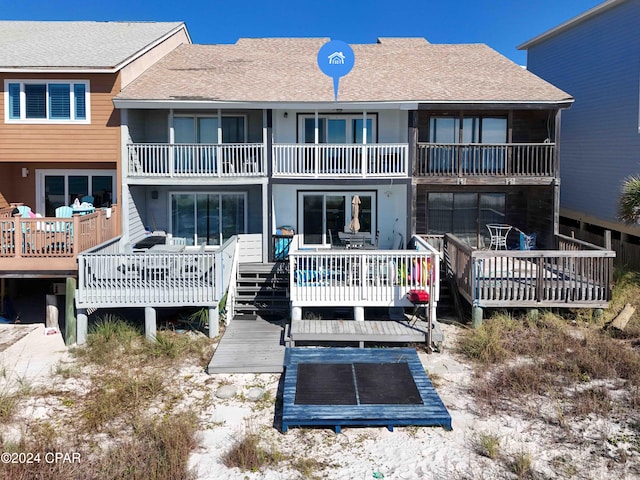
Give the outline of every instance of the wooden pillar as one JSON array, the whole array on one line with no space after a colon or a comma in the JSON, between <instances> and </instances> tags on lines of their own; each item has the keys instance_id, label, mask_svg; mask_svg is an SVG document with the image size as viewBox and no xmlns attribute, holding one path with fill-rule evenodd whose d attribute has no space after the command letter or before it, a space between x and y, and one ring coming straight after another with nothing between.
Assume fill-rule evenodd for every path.
<instances>
[{"instance_id":1,"label":"wooden pillar","mask_svg":"<svg viewBox=\"0 0 640 480\"><path fill-rule=\"evenodd\" d=\"M86 309L80 309L77 313L77 344L81 345L85 344L87 340L88 330L88 315Z\"/></svg>"},{"instance_id":2,"label":"wooden pillar","mask_svg":"<svg viewBox=\"0 0 640 480\"><path fill-rule=\"evenodd\" d=\"M355 306L354 309L354 319L357 321L363 321L365 320L364 315L364 307L360 306Z\"/></svg>"},{"instance_id":3,"label":"wooden pillar","mask_svg":"<svg viewBox=\"0 0 640 480\"><path fill-rule=\"evenodd\" d=\"M218 303L214 306L210 306L208 310L208 319L209 323L208 330L208 334L209 338L216 338L219 334L219 312Z\"/></svg>"},{"instance_id":4,"label":"wooden pillar","mask_svg":"<svg viewBox=\"0 0 640 480\"><path fill-rule=\"evenodd\" d=\"M147 340L154 341L156 340L156 333L157 327L156 316L156 312L155 308L151 307L145 307L145 337Z\"/></svg>"},{"instance_id":5,"label":"wooden pillar","mask_svg":"<svg viewBox=\"0 0 640 480\"><path fill-rule=\"evenodd\" d=\"M65 307L65 342L67 346L76 343L76 328L75 303L76 279L72 277L68 277L66 280Z\"/></svg>"},{"instance_id":6,"label":"wooden pillar","mask_svg":"<svg viewBox=\"0 0 640 480\"><path fill-rule=\"evenodd\" d=\"M483 318L483 311L482 307L477 306L473 306L472 309L472 326L474 329L478 328L482 326Z\"/></svg>"},{"instance_id":7,"label":"wooden pillar","mask_svg":"<svg viewBox=\"0 0 640 480\"><path fill-rule=\"evenodd\" d=\"M59 330L59 311L57 301L57 295L47 294L46 297L45 326L49 328L55 328Z\"/></svg>"}]
</instances>

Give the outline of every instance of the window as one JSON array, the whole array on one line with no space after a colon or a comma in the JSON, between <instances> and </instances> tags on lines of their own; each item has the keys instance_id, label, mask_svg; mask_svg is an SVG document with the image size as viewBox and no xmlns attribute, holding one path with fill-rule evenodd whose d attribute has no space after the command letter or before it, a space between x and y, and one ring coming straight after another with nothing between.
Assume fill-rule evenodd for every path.
<instances>
[{"instance_id":1,"label":"window","mask_svg":"<svg viewBox=\"0 0 640 480\"><path fill-rule=\"evenodd\" d=\"M433 171L452 172L460 170L462 173L479 174L490 172L502 172L505 167L505 150L499 145L507 142L507 119L503 117L490 117L475 116L471 117L430 117L430 143L444 144L436 147L432 151L430 160ZM461 144L465 145L455 147L450 144Z\"/></svg>"},{"instance_id":2,"label":"window","mask_svg":"<svg viewBox=\"0 0 640 480\"><path fill-rule=\"evenodd\" d=\"M89 81L75 81L71 82L57 81L44 82L40 81L23 81L5 80L5 122L50 123L65 123L69 122L88 123L89 119Z\"/></svg>"},{"instance_id":3,"label":"window","mask_svg":"<svg viewBox=\"0 0 640 480\"><path fill-rule=\"evenodd\" d=\"M247 197L246 193L171 193L171 213L172 225L171 229L174 236L187 238L187 244L195 244L220 245L234 235L246 233L247 215L246 209Z\"/></svg>"},{"instance_id":4,"label":"window","mask_svg":"<svg viewBox=\"0 0 640 480\"><path fill-rule=\"evenodd\" d=\"M507 142L507 119L504 117L462 117L462 141L460 142L460 131L461 119L458 117L430 117L430 143L482 143L498 144Z\"/></svg>"},{"instance_id":5,"label":"window","mask_svg":"<svg viewBox=\"0 0 640 480\"><path fill-rule=\"evenodd\" d=\"M428 234L442 234L451 233L466 241L473 246L477 246L478 235L488 242L489 234L486 225L492 223L505 223L506 213L506 194L500 193L429 193L427 198L428 202Z\"/></svg>"},{"instance_id":6,"label":"window","mask_svg":"<svg viewBox=\"0 0 640 480\"><path fill-rule=\"evenodd\" d=\"M329 229L333 238L337 239L338 232L348 231L352 218L352 209L351 202L357 194L360 200L358 218L360 225L359 232L373 240L376 231L373 207L375 203L375 193L371 192L299 192L299 203L301 207L298 224L301 225L304 245L328 245L330 241Z\"/></svg>"},{"instance_id":7,"label":"window","mask_svg":"<svg viewBox=\"0 0 640 480\"><path fill-rule=\"evenodd\" d=\"M376 122L374 116L368 116L365 124L361 115L320 115L318 118L318 143L341 144L363 144L363 122L366 127L366 143L374 143L376 138L375 131ZM306 143L315 143L315 116L311 115L305 115L301 117L300 124L301 131L300 140Z\"/></svg>"},{"instance_id":8,"label":"window","mask_svg":"<svg viewBox=\"0 0 640 480\"><path fill-rule=\"evenodd\" d=\"M219 118L216 116L181 116L174 116L173 122L174 130L174 139L175 143L191 143L214 144L218 144L218 132ZM245 116L222 116L222 143L242 143L246 142L245 128Z\"/></svg>"}]
</instances>

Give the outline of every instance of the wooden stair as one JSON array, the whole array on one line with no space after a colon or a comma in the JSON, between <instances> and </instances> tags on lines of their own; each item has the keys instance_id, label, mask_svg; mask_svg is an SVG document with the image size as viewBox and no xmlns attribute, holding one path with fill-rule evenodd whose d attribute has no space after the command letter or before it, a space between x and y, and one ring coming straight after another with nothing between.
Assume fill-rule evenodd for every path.
<instances>
[{"instance_id":1,"label":"wooden stair","mask_svg":"<svg viewBox=\"0 0 640 480\"><path fill-rule=\"evenodd\" d=\"M235 303L235 309L236 315L234 320L243 319L254 319L258 316L265 317L273 316L288 317L290 311L289 288L289 274L287 262L278 262L276 263L253 263L239 264L238 269L237 287Z\"/></svg>"}]
</instances>

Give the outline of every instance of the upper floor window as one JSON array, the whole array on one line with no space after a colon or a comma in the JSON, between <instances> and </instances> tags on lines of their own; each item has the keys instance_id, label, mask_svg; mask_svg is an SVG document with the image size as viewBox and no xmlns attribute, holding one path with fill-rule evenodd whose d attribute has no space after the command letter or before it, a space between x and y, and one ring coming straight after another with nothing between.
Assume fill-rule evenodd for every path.
<instances>
[{"instance_id":1,"label":"upper floor window","mask_svg":"<svg viewBox=\"0 0 640 480\"><path fill-rule=\"evenodd\" d=\"M318 118L318 143L341 144L362 144L366 133L366 144L374 143L376 138L376 119L374 115L368 116L365 123L362 115L320 115ZM304 143L315 143L315 117L312 115L302 115L300 121L301 137L300 141L304 141Z\"/></svg>"},{"instance_id":2,"label":"upper floor window","mask_svg":"<svg viewBox=\"0 0 640 480\"><path fill-rule=\"evenodd\" d=\"M475 116L466 116L462 118L456 117L431 117L430 122L430 143L482 143L497 144L506 143L507 139L507 117ZM463 136L460 142L460 135Z\"/></svg>"},{"instance_id":3,"label":"upper floor window","mask_svg":"<svg viewBox=\"0 0 640 480\"><path fill-rule=\"evenodd\" d=\"M31 80L27 81L13 80L5 80L5 122L46 123L89 123L89 81L43 81Z\"/></svg>"}]
</instances>

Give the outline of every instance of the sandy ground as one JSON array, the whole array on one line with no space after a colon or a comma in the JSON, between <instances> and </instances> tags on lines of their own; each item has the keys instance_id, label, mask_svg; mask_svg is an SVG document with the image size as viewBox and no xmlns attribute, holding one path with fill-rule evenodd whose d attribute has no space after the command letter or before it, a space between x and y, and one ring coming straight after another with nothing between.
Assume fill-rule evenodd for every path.
<instances>
[{"instance_id":1,"label":"sandy ground","mask_svg":"<svg viewBox=\"0 0 640 480\"><path fill-rule=\"evenodd\" d=\"M392 433L385 428L343 428L339 435L328 429L292 428L284 435L274 428L274 408L272 402L250 402L244 397L251 387L264 387L272 399L276 397L279 375L212 375L211 388L229 383L238 387L238 396L227 400L216 399L214 408L206 414L201 447L191 458L191 465L197 469L199 480L237 479L246 480L270 479L289 480L305 478L350 479L494 479L517 478L510 464L518 454L529 454L534 475L526 478L630 479L640 477L640 458L637 453L624 463L615 462L614 447L606 441L619 434L617 425L595 418L563 428L554 428L543 422L485 412L476 408L467 390L472 380L471 366L460 361L451 348L458 331L457 327L442 325L446 338L444 352L431 354L421 353L420 357L427 372L433 379L437 390L452 417L453 429L448 431L438 427L396 427ZM303 472L287 467L287 463L258 472L242 472L238 469L229 469L222 464L221 457L237 439L247 432L258 433L264 446L301 459L314 459L318 462L311 471ZM476 440L480 434L494 434L500 438L500 457L492 460L476 453Z\"/></svg>"},{"instance_id":2,"label":"sandy ground","mask_svg":"<svg viewBox=\"0 0 640 480\"><path fill-rule=\"evenodd\" d=\"M396 427L392 433L385 428L344 428L339 435L329 428L292 428L284 435L275 426L275 406L280 375L268 374L226 374L208 375L198 366L181 368L179 376L188 380L189 403L207 405L202 411L202 427L199 447L191 456L189 463L200 480L229 480L360 479L501 479L516 478L511 463L518 454L530 454L533 476L523 478L544 479L640 479L640 457L637 449L624 445L625 439L637 438L614 422L598 418L592 418L562 426L538 420L489 412L476 407L468 391L472 381L471 365L461 360L451 348L459 331L457 327L443 325L445 344L444 352L431 354L420 353L420 359L452 417L453 428L450 432L438 427ZM4 373L0 378L0 388L13 381L30 383L36 385L62 381L55 374L56 365L73 363L59 334L46 335L42 325L27 330L13 330L14 342L6 342L0 353ZM262 447L282 453L287 459L257 472L245 472L224 466L222 458L235 442L249 432L259 435ZM58 403L36 398L25 406L17 420L21 425L33 418L49 418L61 409ZM494 434L500 439L499 456L494 460L478 455L475 441L482 434ZM234 385L239 392L228 400L216 398L215 393L224 385ZM266 391L266 398L256 402L248 398L252 389L257 387ZM537 411L553 410L548 404L533 402L531 408ZM629 452L624 462L620 460L619 450L622 446ZM66 381L66 388L82 388L81 383Z\"/></svg>"}]
</instances>

